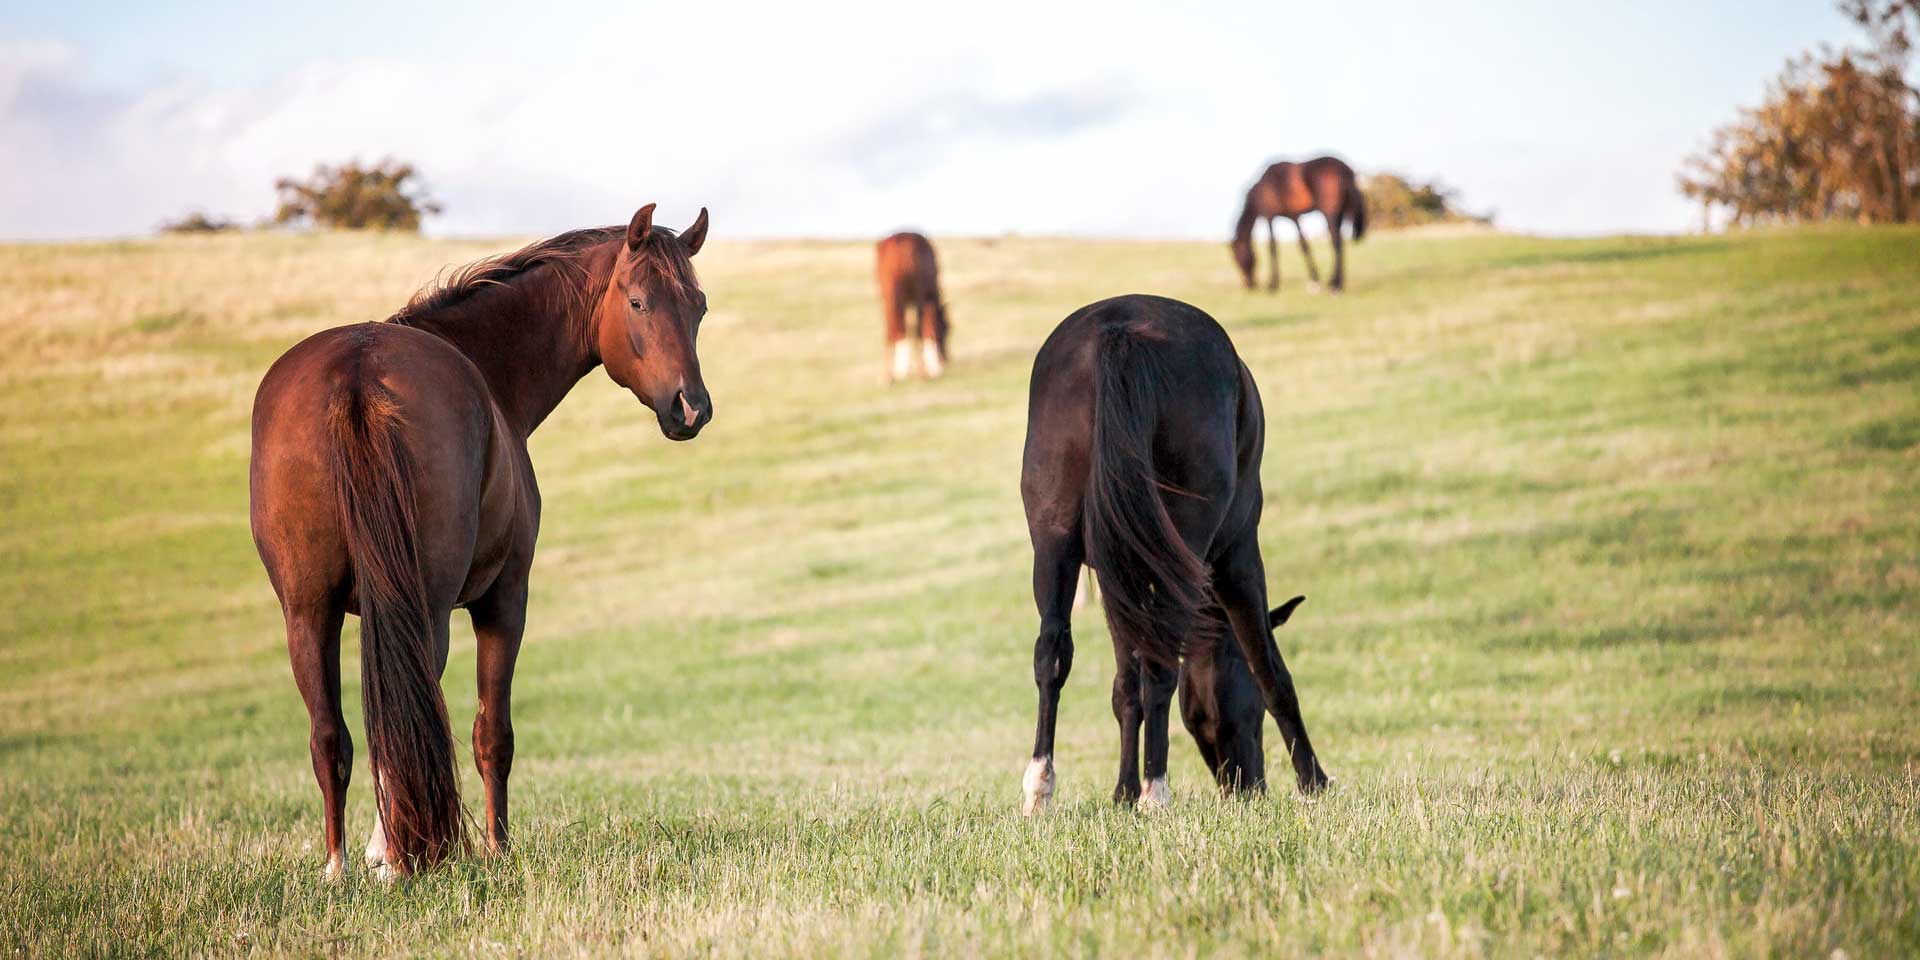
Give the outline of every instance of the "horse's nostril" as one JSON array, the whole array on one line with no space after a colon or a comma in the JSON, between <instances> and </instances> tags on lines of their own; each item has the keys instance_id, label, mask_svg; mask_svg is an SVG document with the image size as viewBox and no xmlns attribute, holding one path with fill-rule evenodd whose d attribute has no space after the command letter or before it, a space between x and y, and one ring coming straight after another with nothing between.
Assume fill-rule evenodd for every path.
<instances>
[{"instance_id":1,"label":"horse's nostril","mask_svg":"<svg viewBox=\"0 0 1920 960\"><path fill-rule=\"evenodd\" d=\"M692 427L698 418L698 414L695 408L688 400L683 390L678 396L678 401L682 411L683 424L688 427Z\"/></svg>"}]
</instances>

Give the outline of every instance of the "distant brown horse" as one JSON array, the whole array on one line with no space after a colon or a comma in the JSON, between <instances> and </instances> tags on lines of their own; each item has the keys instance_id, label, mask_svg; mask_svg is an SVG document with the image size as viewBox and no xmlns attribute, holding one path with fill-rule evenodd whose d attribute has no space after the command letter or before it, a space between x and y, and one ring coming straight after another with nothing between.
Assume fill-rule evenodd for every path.
<instances>
[{"instance_id":1,"label":"distant brown horse","mask_svg":"<svg viewBox=\"0 0 1920 960\"><path fill-rule=\"evenodd\" d=\"M450 611L468 609L477 639L478 710L471 745L486 792L488 847L497 852L507 844L507 783L515 746L508 698L523 629L540 505L526 439L583 376L599 365L655 412L661 431L672 440L691 440L713 416L694 346L706 303L689 262L707 236L706 209L683 234L654 225L649 203L626 226L573 231L461 269L384 322L323 330L291 348L268 370L256 397L252 426L251 523L255 541L283 610L294 675L309 714L311 759L323 798L328 878L343 874L344 809L353 749L341 711L340 631L347 612L361 617L363 702L378 818L366 852L371 866L389 878L435 862L467 844L448 717L439 683L448 656Z\"/></svg>"},{"instance_id":2,"label":"distant brown horse","mask_svg":"<svg viewBox=\"0 0 1920 960\"><path fill-rule=\"evenodd\" d=\"M885 318L885 331L890 359L886 375L889 384L912 373L914 352L907 339L905 315L908 306L915 309L923 375L930 378L941 376L947 360L948 318L939 288L937 264L932 244L920 233L899 232L885 238L877 244L876 275Z\"/></svg>"},{"instance_id":3,"label":"distant brown horse","mask_svg":"<svg viewBox=\"0 0 1920 960\"><path fill-rule=\"evenodd\" d=\"M1336 292L1344 290L1344 249L1341 225L1350 222L1355 242L1364 238L1367 223L1365 203L1350 165L1334 157L1321 157L1302 163L1281 162L1271 165L1248 191L1231 244L1233 256L1248 289L1254 289L1255 258L1253 236L1255 221L1263 218L1267 221L1272 272L1268 290L1278 291L1280 283L1280 265L1274 219L1280 216L1292 220L1312 284L1319 286L1319 275L1305 235L1300 231L1299 216L1317 210L1326 218L1336 261L1329 289Z\"/></svg>"}]
</instances>

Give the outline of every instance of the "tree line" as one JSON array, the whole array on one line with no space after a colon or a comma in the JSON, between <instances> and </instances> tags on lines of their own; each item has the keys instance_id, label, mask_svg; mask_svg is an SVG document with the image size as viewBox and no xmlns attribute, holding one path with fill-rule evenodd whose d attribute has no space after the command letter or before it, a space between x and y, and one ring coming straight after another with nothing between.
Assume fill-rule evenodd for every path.
<instances>
[{"instance_id":1,"label":"tree line","mask_svg":"<svg viewBox=\"0 0 1920 960\"><path fill-rule=\"evenodd\" d=\"M1733 225L1840 220L1868 223L1905 223L1920 217L1920 92L1906 80L1915 37L1920 31L1920 0L1843 0L1839 8L1866 33L1867 46L1806 53L1789 61L1758 107L1742 110L1738 119L1714 131L1705 150L1687 159L1677 179L1681 193L1700 202L1709 224L1717 210Z\"/></svg>"}]
</instances>

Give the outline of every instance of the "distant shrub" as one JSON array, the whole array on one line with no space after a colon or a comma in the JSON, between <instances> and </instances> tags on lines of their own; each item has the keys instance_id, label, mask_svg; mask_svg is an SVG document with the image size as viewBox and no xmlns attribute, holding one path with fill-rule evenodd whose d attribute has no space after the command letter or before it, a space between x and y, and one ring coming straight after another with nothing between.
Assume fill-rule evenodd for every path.
<instances>
[{"instance_id":1,"label":"distant shrub","mask_svg":"<svg viewBox=\"0 0 1920 960\"><path fill-rule=\"evenodd\" d=\"M1361 185L1366 200L1368 217L1373 225L1388 228L1403 227L1437 223L1492 223L1492 214L1478 215L1465 212L1458 205L1456 191L1443 185L1439 180L1421 181L1393 173L1378 173L1363 178Z\"/></svg>"},{"instance_id":2,"label":"distant shrub","mask_svg":"<svg viewBox=\"0 0 1920 960\"><path fill-rule=\"evenodd\" d=\"M419 232L423 217L440 213L443 207L426 195L415 166L389 159L368 166L354 160L339 166L319 165L307 180L283 178L275 183L280 199L273 221L280 224L311 225L334 229L370 229Z\"/></svg>"},{"instance_id":3,"label":"distant shrub","mask_svg":"<svg viewBox=\"0 0 1920 960\"><path fill-rule=\"evenodd\" d=\"M193 211L181 217L161 222L159 232L173 234L190 234L228 232L239 229L239 225L233 221L222 218L214 218L202 211Z\"/></svg>"}]
</instances>

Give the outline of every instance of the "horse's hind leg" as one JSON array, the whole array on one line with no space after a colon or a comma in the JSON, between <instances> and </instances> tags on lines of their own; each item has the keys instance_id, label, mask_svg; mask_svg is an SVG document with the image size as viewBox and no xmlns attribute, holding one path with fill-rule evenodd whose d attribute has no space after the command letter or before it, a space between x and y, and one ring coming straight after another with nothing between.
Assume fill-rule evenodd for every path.
<instances>
[{"instance_id":1,"label":"horse's hind leg","mask_svg":"<svg viewBox=\"0 0 1920 960\"><path fill-rule=\"evenodd\" d=\"M1079 529L1052 532L1034 531L1033 592L1042 623L1035 643L1033 663L1039 702L1033 753L1023 779L1023 812L1029 816L1044 812L1052 797L1055 780L1053 762L1055 732L1059 695L1071 669L1074 649L1071 633L1071 610L1084 550Z\"/></svg>"},{"instance_id":2,"label":"horse's hind leg","mask_svg":"<svg viewBox=\"0 0 1920 960\"><path fill-rule=\"evenodd\" d=\"M311 761L323 798L327 880L338 879L344 874L344 812L346 793L352 770L353 744L341 710L340 663L340 633L345 612L336 600L291 607L284 609L288 648L295 679L309 715Z\"/></svg>"},{"instance_id":3,"label":"horse's hind leg","mask_svg":"<svg viewBox=\"0 0 1920 960\"><path fill-rule=\"evenodd\" d=\"M912 348L906 337L905 314L905 304L893 290L883 291L883 307L888 358L885 379L890 384L911 374Z\"/></svg>"},{"instance_id":4,"label":"horse's hind leg","mask_svg":"<svg viewBox=\"0 0 1920 960\"><path fill-rule=\"evenodd\" d=\"M1269 252L1272 271L1269 286L1270 291L1275 292L1279 291L1281 280L1281 270L1278 250L1275 218L1269 216L1267 223L1269 234Z\"/></svg>"},{"instance_id":5,"label":"horse's hind leg","mask_svg":"<svg viewBox=\"0 0 1920 960\"><path fill-rule=\"evenodd\" d=\"M1316 264L1312 254L1309 243L1297 218L1293 218L1293 222L1298 241L1312 286L1317 290L1321 283Z\"/></svg>"},{"instance_id":6,"label":"horse's hind leg","mask_svg":"<svg viewBox=\"0 0 1920 960\"><path fill-rule=\"evenodd\" d=\"M930 298L922 301L918 311L923 368L923 373L928 379L939 378L945 369L939 327L939 306L937 300Z\"/></svg>"},{"instance_id":7,"label":"horse's hind leg","mask_svg":"<svg viewBox=\"0 0 1920 960\"><path fill-rule=\"evenodd\" d=\"M1344 246L1341 223L1345 218L1343 209L1336 208L1326 216L1330 229L1330 236L1334 251L1334 266L1329 289L1336 293L1344 290Z\"/></svg>"},{"instance_id":8,"label":"horse's hind leg","mask_svg":"<svg viewBox=\"0 0 1920 960\"><path fill-rule=\"evenodd\" d=\"M505 852L508 841L508 780L514 753L514 738L510 713L511 683L524 629L527 588L524 572L496 585L470 607L477 641L478 712L473 725L472 749L486 792L488 845L493 853Z\"/></svg>"}]
</instances>

